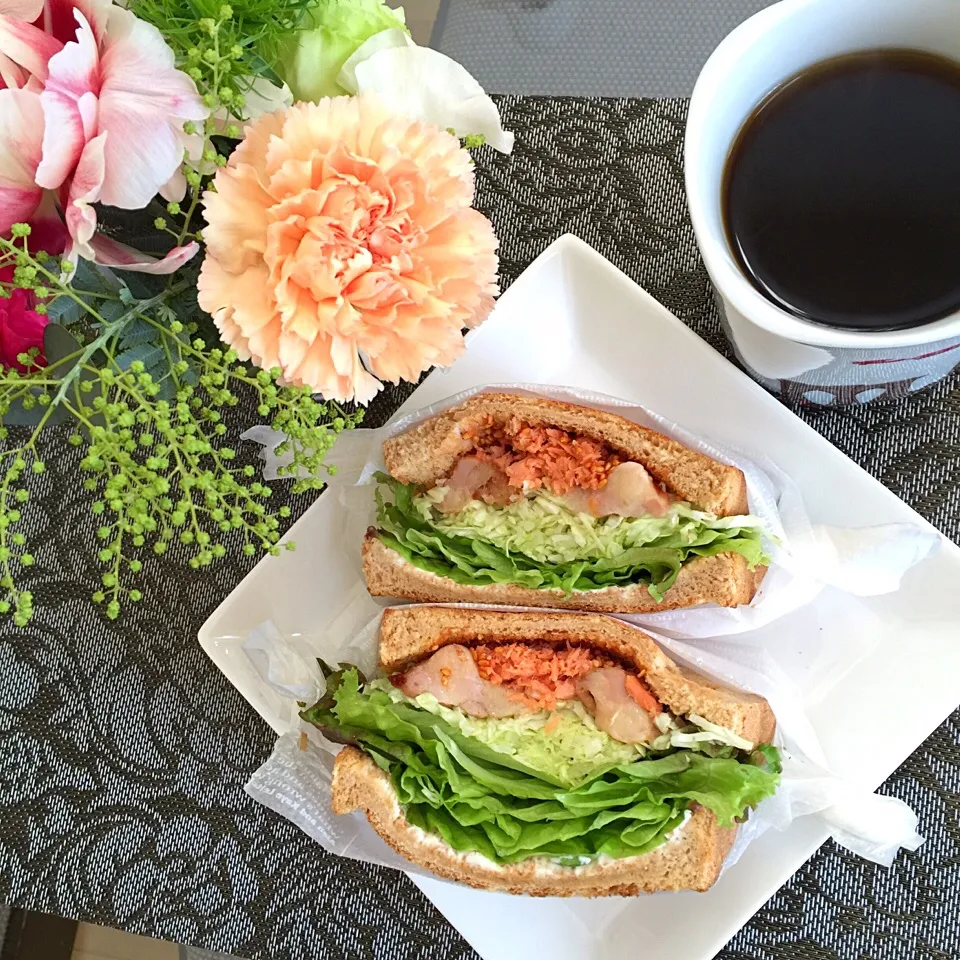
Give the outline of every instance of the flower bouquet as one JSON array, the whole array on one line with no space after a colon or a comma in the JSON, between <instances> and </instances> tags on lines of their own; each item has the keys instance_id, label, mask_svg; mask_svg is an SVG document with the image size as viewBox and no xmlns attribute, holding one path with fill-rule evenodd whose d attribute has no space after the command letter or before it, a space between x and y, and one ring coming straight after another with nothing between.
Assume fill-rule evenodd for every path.
<instances>
[{"instance_id":1,"label":"flower bouquet","mask_svg":"<svg viewBox=\"0 0 960 960\"><path fill-rule=\"evenodd\" d=\"M57 427L64 443L84 447L81 482L97 519L103 575L91 594L111 619L141 597L136 585L144 549L160 556L175 541L189 546L191 568L207 567L235 537L245 553L276 553L287 508L270 509L270 488L237 455L226 411L250 396L262 422L282 435L275 449L296 492L322 488L325 457L340 432L355 426L384 381L416 380L429 366L450 364L464 348L463 330L483 321L497 292L496 240L490 222L472 207L474 184L469 148L483 141L506 153L513 147L494 104L460 65L411 41L401 13L376 0L233 0L0 0L0 610L22 626L30 619L34 599L23 580L34 559L22 527L29 500L28 478L47 469L36 448L41 431Z\"/></svg>"}]
</instances>

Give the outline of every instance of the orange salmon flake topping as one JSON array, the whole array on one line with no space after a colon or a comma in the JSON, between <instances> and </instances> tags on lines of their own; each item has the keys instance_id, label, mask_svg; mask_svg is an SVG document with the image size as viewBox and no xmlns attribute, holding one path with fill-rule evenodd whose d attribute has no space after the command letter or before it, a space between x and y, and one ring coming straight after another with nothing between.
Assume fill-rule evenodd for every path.
<instances>
[{"instance_id":1,"label":"orange salmon flake topping","mask_svg":"<svg viewBox=\"0 0 960 960\"><path fill-rule=\"evenodd\" d=\"M515 416L505 423L497 423L488 415L464 434L466 438L473 441L474 448L469 455L495 465L506 475L509 486L536 488L546 485L555 495L562 495L575 488L598 489L605 485L612 469L621 462L621 458L602 442L576 435L555 427L528 425Z\"/></svg>"},{"instance_id":2,"label":"orange salmon flake topping","mask_svg":"<svg viewBox=\"0 0 960 960\"><path fill-rule=\"evenodd\" d=\"M571 645L560 647L541 641L520 643L480 644L470 648L481 678L503 686L520 695L528 705L536 709L550 710L555 708L558 700L568 700L576 697L576 680L596 668L614 666L613 661L583 646Z\"/></svg>"}]
</instances>

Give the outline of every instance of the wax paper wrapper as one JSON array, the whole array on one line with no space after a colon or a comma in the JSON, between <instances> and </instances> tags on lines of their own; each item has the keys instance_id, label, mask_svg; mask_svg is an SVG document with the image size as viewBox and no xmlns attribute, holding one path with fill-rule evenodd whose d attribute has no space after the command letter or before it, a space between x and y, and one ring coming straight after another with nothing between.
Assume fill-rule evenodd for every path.
<instances>
[{"instance_id":1,"label":"wax paper wrapper","mask_svg":"<svg viewBox=\"0 0 960 960\"><path fill-rule=\"evenodd\" d=\"M342 504L344 560L360 570L359 546L368 527L375 526L374 473L384 469L382 441L481 392L504 392L549 398L605 410L660 432L723 463L739 467L747 478L749 511L762 520L767 535L765 546L773 561L752 604L729 610L712 604L690 609L650 614L617 616L668 636L680 638L718 637L757 629L807 604L827 587L858 596L873 596L897 591L904 573L938 547L939 536L914 524L890 524L861 528L836 527L813 524L807 515L800 492L790 478L769 459L699 437L642 406L602 394L571 388L532 384L500 384L467 391L394 420L379 430L358 431L341 436L329 459L339 468L335 485ZM277 459L271 452L279 437L266 428L253 428L244 435L264 444L265 476L275 478L277 466L290 458Z\"/></svg>"},{"instance_id":2,"label":"wax paper wrapper","mask_svg":"<svg viewBox=\"0 0 960 960\"><path fill-rule=\"evenodd\" d=\"M900 846L914 851L923 841L917 831L917 817L901 800L876 794L829 771L818 738L803 708L804 693L781 664L767 653L767 638L763 631L718 641L672 638L646 630L674 660L729 686L758 693L768 699L778 720L776 741L784 757L784 772L778 794L760 804L741 828L723 869L731 868L750 842L768 829L784 829L799 816L821 816L837 842L867 859L890 866ZM296 722L278 739L273 754L254 774L246 786L247 794L297 825L331 853L427 876L433 876L401 858L376 834L360 811L340 817L332 813L330 789L333 761L341 745L328 742L315 728ZM325 686L314 657L357 664L368 676L375 672L379 616L344 641L321 644L323 649L305 646L302 638L287 640L270 621L258 626L242 644L262 681L293 699L313 703Z\"/></svg>"}]
</instances>

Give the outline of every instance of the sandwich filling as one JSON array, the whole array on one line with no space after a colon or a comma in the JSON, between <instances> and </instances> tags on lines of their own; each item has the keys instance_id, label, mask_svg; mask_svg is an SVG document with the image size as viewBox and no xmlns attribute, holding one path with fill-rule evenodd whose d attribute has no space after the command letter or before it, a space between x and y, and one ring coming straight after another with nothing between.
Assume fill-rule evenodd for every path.
<instances>
[{"instance_id":1,"label":"sandwich filling","mask_svg":"<svg viewBox=\"0 0 960 960\"><path fill-rule=\"evenodd\" d=\"M734 551L744 556L752 569L769 561L763 550L761 522L753 516L718 517L673 497L640 463L628 460L601 442L552 427L532 426L516 418L499 425L488 416L463 436L469 446L448 475L427 488L402 483L385 474L378 474L377 509L379 539L416 567L467 585L509 583L537 589L559 588L567 592L644 584L657 602L673 584L683 563L695 557Z\"/></svg>"},{"instance_id":2,"label":"sandwich filling","mask_svg":"<svg viewBox=\"0 0 960 960\"><path fill-rule=\"evenodd\" d=\"M678 717L661 703L636 669L586 645L523 642L449 644L399 674L367 681L355 667L325 668L328 688L323 698L300 714L332 740L358 745L389 775L407 822L441 838L458 852L476 852L501 865L543 856L563 866L579 866L602 856L621 858L648 852L663 843L697 805L710 809L724 826L741 821L758 802L774 793L779 781L779 756L772 745L753 743L699 716Z\"/></svg>"}]
</instances>

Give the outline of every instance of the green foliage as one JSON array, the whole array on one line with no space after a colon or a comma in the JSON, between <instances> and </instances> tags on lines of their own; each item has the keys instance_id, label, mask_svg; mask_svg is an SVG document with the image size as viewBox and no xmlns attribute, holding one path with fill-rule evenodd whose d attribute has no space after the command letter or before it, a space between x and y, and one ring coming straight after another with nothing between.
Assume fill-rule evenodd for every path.
<instances>
[{"instance_id":1,"label":"green foliage","mask_svg":"<svg viewBox=\"0 0 960 960\"><path fill-rule=\"evenodd\" d=\"M0 284L0 295L14 285L49 296L51 319L70 319L70 328L53 321L45 327L43 367L36 349L20 358L28 370L0 370L0 441L9 440L8 425L16 422L34 427L25 440L0 449L0 613L10 613L18 626L31 619L33 596L18 585L21 570L35 562L18 527L29 498L24 475L45 470L36 450L41 430L63 418L75 424L67 442L87 448L81 464L94 515L99 518L100 560L106 569L93 598L111 619L119 615L123 604L139 600L142 592L129 584L141 570L144 549L161 556L174 541L190 548L189 566L201 569L226 554L225 537L239 536L244 554L278 553L281 521L290 510L270 508L271 489L257 479L255 467L238 463L222 414L250 393L261 417L286 436L283 447L294 454L289 472L297 492L324 487L324 458L339 433L354 426L363 416L314 399L309 389L279 385L280 370L262 371L240 362L234 351L211 345L212 324L196 307L196 265L190 265L171 278L117 274L82 262L69 283L60 278L64 264L29 253L28 233L18 230L11 241L0 238L0 267L15 266L14 284ZM189 232L189 215L180 229Z\"/></svg>"},{"instance_id":2,"label":"green foliage","mask_svg":"<svg viewBox=\"0 0 960 960\"><path fill-rule=\"evenodd\" d=\"M286 38L297 28L304 16L309 0L237 0L228 4L221 0L132 0L129 7L137 16L155 25L173 50L177 64L193 78L207 106L213 111L223 107L230 116L242 120L242 104L255 78L262 77L278 85L281 81L271 65ZM209 120L206 135L211 136L216 128Z\"/></svg>"}]
</instances>

